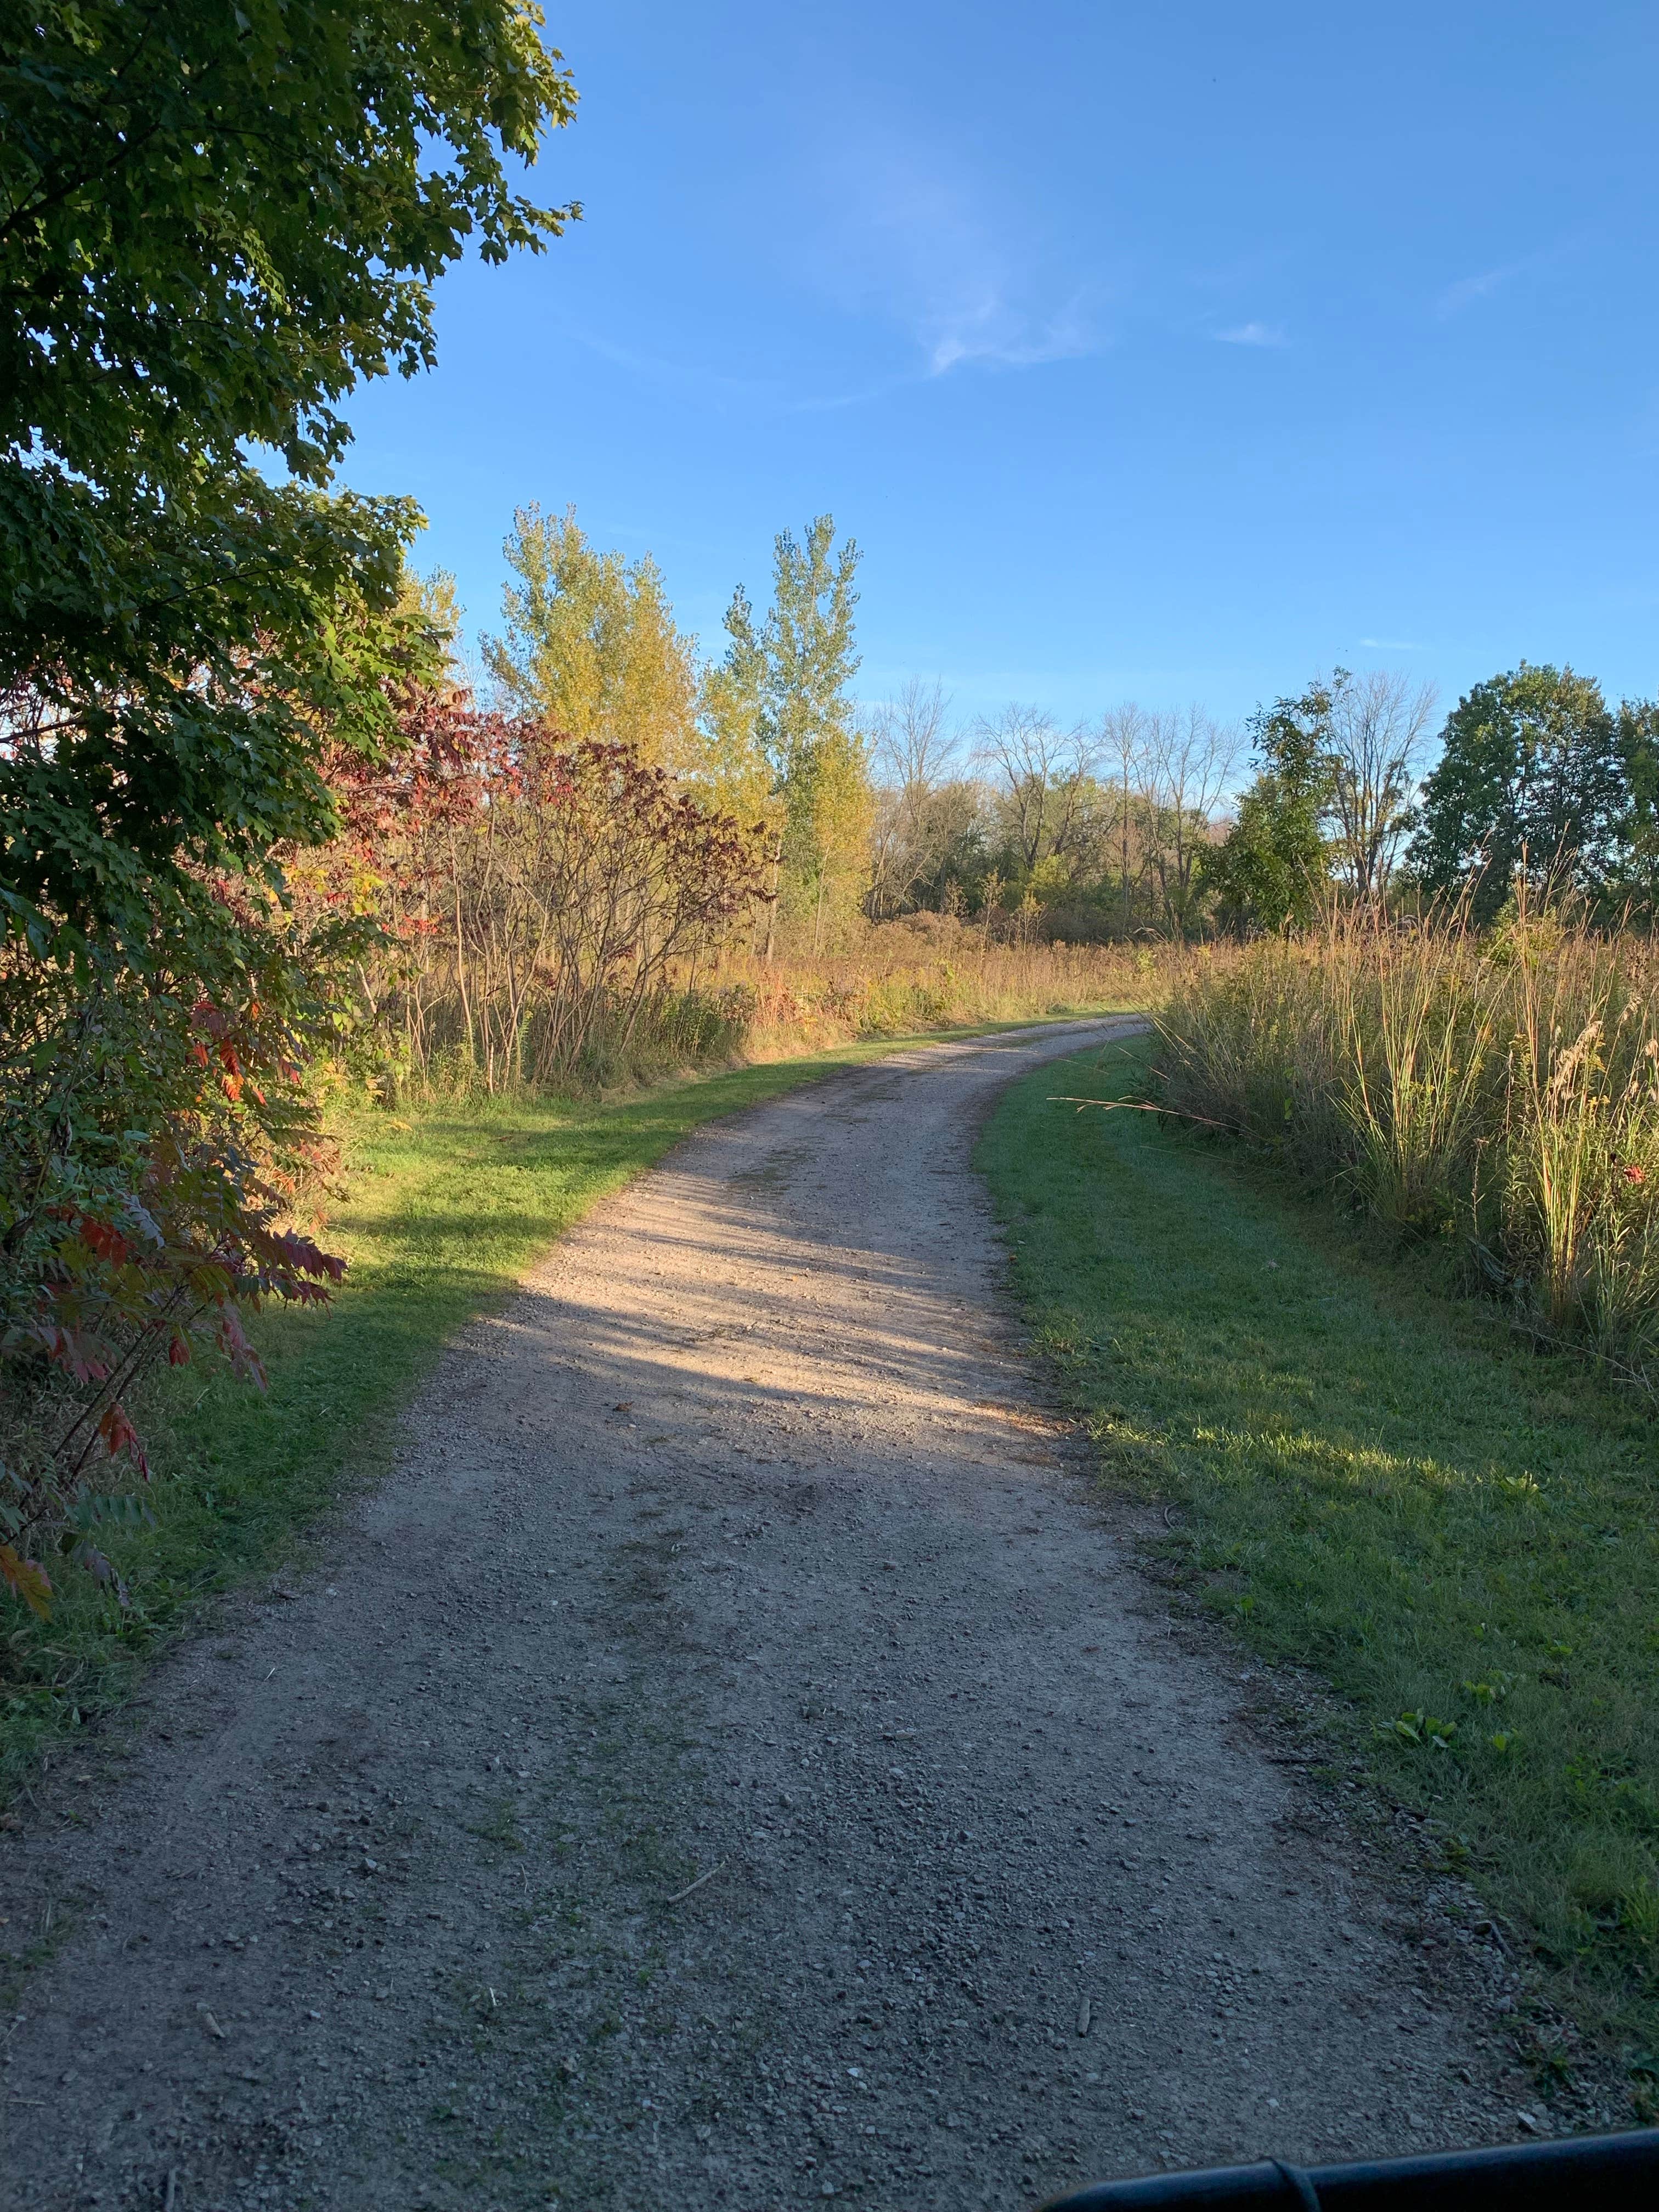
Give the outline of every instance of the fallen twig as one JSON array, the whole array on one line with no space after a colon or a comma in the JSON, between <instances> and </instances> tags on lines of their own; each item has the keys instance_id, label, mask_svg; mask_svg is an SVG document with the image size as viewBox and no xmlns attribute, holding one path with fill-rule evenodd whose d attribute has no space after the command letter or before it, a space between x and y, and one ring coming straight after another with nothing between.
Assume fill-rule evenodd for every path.
<instances>
[{"instance_id":1,"label":"fallen twig","mask_svg":"<svg viewBox=\"0 0 1659 2212\"><path fill-rule=\"evenodd\" d=\"M680 1891L663 1899L664 1905L672 1905L682 1901L719 1874L728 1863L723 1859L706 1873L697 1878Z\"/></svg>"},{"instance_id":2,"label":"fallen twig","mask_svg":"<svg viewBox=\"0 0 1659 2212\"><path fill-rule=\"evenodd\" d=\"M1081 1110L1088 1106L1104 1110L1130 1110L1147 1112L1186 1119L1230 1134L1237 1134L1235 1126L1187 1111L1164 1105L1138 1102L1091 1099L1061 1094L1049 1096L1047 1103L1070 1103Z\"/></svg>"}]
</instances>

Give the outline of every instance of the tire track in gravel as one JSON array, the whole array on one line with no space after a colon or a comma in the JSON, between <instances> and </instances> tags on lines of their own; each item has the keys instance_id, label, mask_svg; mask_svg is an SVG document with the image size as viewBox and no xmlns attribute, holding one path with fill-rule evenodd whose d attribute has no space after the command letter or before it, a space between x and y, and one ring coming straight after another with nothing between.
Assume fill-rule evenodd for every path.
<instances>
[{"instance_id":1,"label":"tire track in gravel","mask_svg":"<svg viewBox=\"0 0 1659 2212\"><path fill-rule=\"evenodd\" d=\"M1045 1402L1000 1300L1000 1255L969 1155L979 1119L1014 1075L1127 1025L1099 1023L902 1052L704 1131L559 1244L510 1309L458 1340L412 1413L397 1474L354 1510L315 1577L245 1603L158 1674L148 1711L50 1780L0 1879L14 1953L54 1913L69 1932L29 1978L4 2041L4 2201L21 2207L358 2208L769 2208L845 2197L887 2211L1021 2205L1084 2177L1265 2152L1314 2158L1510 2135L1518 2094L1484 2017L1479 1959L1431 1969L1413 1917L1308 1832L1306 1785L1271 1761L1247 1726L1245 1662L1181 1648Z\"/></svg>"}]
</instances>

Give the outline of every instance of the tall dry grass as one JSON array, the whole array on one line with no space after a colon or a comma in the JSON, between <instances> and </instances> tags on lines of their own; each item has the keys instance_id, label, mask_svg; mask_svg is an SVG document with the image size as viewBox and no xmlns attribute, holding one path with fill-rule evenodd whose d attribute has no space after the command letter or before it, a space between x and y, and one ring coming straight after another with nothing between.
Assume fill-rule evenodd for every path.
<instances>
[{"instance_id":1,"label":"tall dry grass","mask_svg":"<svg viewBox=\"0 0 1659 2212\"><path fill-rule=\"evenodd\" d=\"M1659 959L1645 939L1602 936L1548 916L1522 916L1487 938L1454 924L1407 933L1364 917L1340 918L1310 936L1196 957L1156 1012L1160 1097L1171 1109L1218 1122L1274 1151L1403 1235L1459 1238L1472 1270L1542 1333L1581 1342L1653 1388L1659 1381Z\"/></svg>"},{"instance_id":2,"label":"tall dry grass","mask_svg":"<svg viewBox=\"0 0 1659 2212\"><path fill-rule=\"evenodd\" d=\"M1166 993L1190 955L1174 946L998 943L973 924L930 913L870 927L848 951L817 958L730 957L722 964L715 988L740 1030L738 1055L749 1060L782 1058L849 1041L1096 1011L1150 1006Z\"/></svg>"},{"instance_id":3,"label":"tall dry grass","mask_svg":"<svg viewBox=\"0 0 1659 2212\"><path fill-rule=\"evenodd\" d=\"M678 963L621 1018L596 1022L589 1048L550 1084L527 1066L490 1082L465 1045L464 1010L450 970L428 959L422 1011L425 1049L411 1051L406 1030L398 1031L367 1079L377 1094L392 1102L488 1092L533 1094L553 1087L583 1093L632 1088L671 1074L794 1058L846 1042L1109 1010L1147 1009L1166 994L1193 955L1182 946L999 943L951 917L927 915L865 928L849 947L818 957L789 953L769 959L732 948Z\"/></svg>"}]
</instances>

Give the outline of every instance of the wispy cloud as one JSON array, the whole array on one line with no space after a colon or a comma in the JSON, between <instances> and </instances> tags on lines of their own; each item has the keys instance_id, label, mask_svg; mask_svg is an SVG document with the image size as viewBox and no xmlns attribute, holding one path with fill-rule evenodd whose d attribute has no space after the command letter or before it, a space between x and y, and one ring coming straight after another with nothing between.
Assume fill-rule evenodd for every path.
<instances>
[{"instance_id":1,"label":"wispy cloud","mask_svg":"<svg viewBox=\"0 0 1659 2212\"><path fill-rule=\"evenodd\" d=\"M1404 652L1413 652L1425 649L1418 642L1371 636L1362 636L1358 641L1360 645L1369 649Z\"/></svg>"},{"instance_id":2,"label":"wispy cloud","mask_svg":"<svg viewBox=\"0 0 1659 2212\"><path fill-rule=\"evenodd\" d=\"M1436 313L1443 319L1451 318L1478 301L1493 295L1528 266L1527 261L1520 260L1494 267L1456 281L1441 290L1436 300Z\"/></svg>"},{"instance_id":3,"label":"wispy cloud","mask_svg":"<svg viewBox=\"0 0 1659 2212\"><path fill-rule=\"evenodd\" d=\"M977 362L1000 368L1025 368L1084 356L1096 349L1098 341L1088 325L1081 294L1066 303L1047 320L1037 320L994 288L976 301L957 301L939 319L929 356L930 374L939 376L962 364Z\"/></svg>"},{"instance_id":4,"label":"wispy cloud","mask_svg":"<svg viewBox=\"0 0 1659 2212\"><path fill-rule=\"evenodd\" d=\"M1101 324L1102 287L1073 270L1060 268L1036 220L960 172L947 155L896 132L872 132L855 149L843 149L834 167L835 225L818 274L851 307L875 307L904 329L927 378L972 368L1023 370L1094 353L1110 342Z\"/></svg>"},{"instance_id":5,"label":"wispy cloud","mask_svg":"<svg viewBox=\"0 0 1659 2212\"><path fill-rule=\"evenodd\" d=\"M575 342L648 387L698 398L714 408L729 412L739 409L772 414L832 411L860 405L908 380L896 375L842 391L816 393L797 390L782 369L769 377L740 376L694 359L672 357L620 343L586 325L574 325L569 334Z\"/></svg>"},{"instance_id":6,"label":"wispy cloud","mask_svg":"<svg viewBox=\"0 0 1659 2212\"><path fill-rule=\"evenodd\" d=\"M1440 319L1450 319L1506 290L1510 286L1523 280L1546 280L1569 270L1595 247L1595 235L1582 228L1564 234L1523 253L1448 283L1433 298L1433 310Z\"/></svg>"},{"instance_id":7,"label":"wispy cloud","mask_svg":"<svg viewBox=\"0 0 1659 2212\"><path fill-rule=\"evenodd\" d=\"M1242 324L1217 331L1212 334L1217 342L1227 344L1262 348L1284 348L1290 341L1282 328L1256 320L1250 320Z\"/></svg>"}]
</instances>

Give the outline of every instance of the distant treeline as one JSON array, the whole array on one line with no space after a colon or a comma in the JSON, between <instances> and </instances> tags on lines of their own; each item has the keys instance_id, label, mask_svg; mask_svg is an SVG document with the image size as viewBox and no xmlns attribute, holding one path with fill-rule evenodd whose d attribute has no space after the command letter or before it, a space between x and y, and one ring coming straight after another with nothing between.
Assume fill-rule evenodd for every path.
<instances>
[{"instance_id":1,"label":"distant treeline","mask_svg":"<svg viewBox=\"0 0 1659 2212\"><path fill-rule=\"evenodd\" d=\"M505 704L567 733L627 744L705 802L759 830L769 852L761 945L815 952L837 948L859 925L925 909L985 919L998 933L1086 939L1242 933L1304 923L1335 902L1380 908L1462 902L1486 921L1511 897L1518 872L1544 897L1571 890L1600 915L1646 918L1654 904L1659 709L1642 701L1609 708L1596 684L1568 670L1525 665L1475 686L1438 726L1433 689L1394 672L1334 671L1229 727L1199 707L1149 711L1131 702L1069 726L1036 704L955 722L942 684L914 678L874 708L854 699L857 547L836 545L830 517L776 541L771 605L758 621L740 587L727 614L725 656L702 664L695 640L677 630L655 564L595 550L569 511L554 520L527 508L509 537L506 635L485 641L481 678ZM459 621L445 580L427 588L434 619Z\"/></svg>"}]
</instances>

